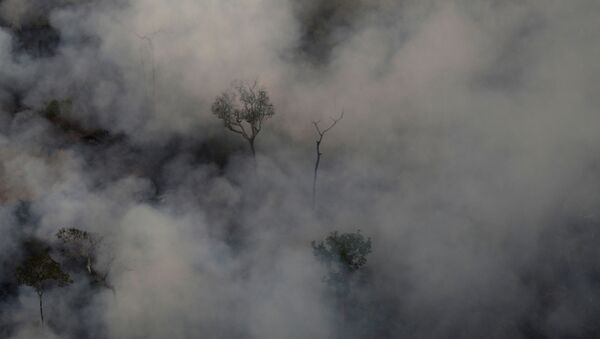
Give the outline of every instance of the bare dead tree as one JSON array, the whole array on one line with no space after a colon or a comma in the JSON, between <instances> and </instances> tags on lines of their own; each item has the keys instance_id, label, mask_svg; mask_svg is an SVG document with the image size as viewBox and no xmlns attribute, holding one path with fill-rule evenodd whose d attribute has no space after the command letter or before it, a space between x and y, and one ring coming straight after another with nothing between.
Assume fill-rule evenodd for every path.
<instances>
[{"instance_id":1,"label":"bare dead tree","mask_svg":"<svg viewBox=\"0 0 600 339\"><path fill-rule=\"evenodd\" d=\"M329 126L322 130L319 125L321 121L314 121L312 122L318 135L316 142L316 160L314 170L313 182L312 189L312 205L314 210L316 207L316 193L318 170L322 154L320 148L321 144L326 133L330 131L344 116L343 110L338 118L330 118L331 122Z\"/></svg>"},{"instance_id":2,"label":"bare dead tree","mask_svg":"<svg viewBox=\"0 0 600 339\"><path fill-rule=\"evenodd\" d=\"M256 161L255 140L262 128L264 121L270 118L275 114L274 109L266 90L262 87L258 86L257 82L250 84L243 82L238 82L233 85L231 89L225 91L216 98L211 108L213 113L224 122L225 127L231 131L241 135L249 144L255 164L256 166Z\"/></svg>"},{"instance_id":3,"label":"bare dead tree","mask_svg":"<svg viewBox=\"0 0 600 339\"><path fill-rule=\"evenodd\" d=\"M134 33L139 39L144 41L147 43L150 54L151 69L152 87L152 94L151 92L152 100L152 109L156 112L156 98L157 76L157 70L155 48L155 38L160 34L171 34L172 32L162 29L158 29L148 34L142 35Z\"/></svg>"},{"instance_id":4,"label":"bare dead tree","mask_svg":"<svg viewBox=\"0 0 600 339\"><path fill-rule=\"evenodd\" d=\"M140 35L136 34L137 37L147 43L150 53L151 70L152 84L152 91L151 95L152 99L152 108L155 112L156 108L156 71L155 52L154 39L156 35L159 31L152 33L148 35Z\"/></svg>"}]
</instances>

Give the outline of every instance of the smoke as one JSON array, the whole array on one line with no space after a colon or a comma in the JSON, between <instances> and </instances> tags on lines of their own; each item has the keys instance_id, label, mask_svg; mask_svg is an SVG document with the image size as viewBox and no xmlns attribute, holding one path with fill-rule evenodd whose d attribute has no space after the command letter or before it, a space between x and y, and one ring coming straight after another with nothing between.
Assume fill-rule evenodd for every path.
<instances>
[{"instance_id":1,"label":"smoke","mask_svg":"<svg viewBox=\"0 0 600 339\"><path fill-rule=\"evenodd\" d=\"M0 1L0 108L0 290L0 336L10 338L194 338L200 336L215 338L484 338L597 338L600 298L597 236L600 145L598 108L600 84L599 4L594 0L462 1L346 1L204 0L16 1ZM26 249L22 244L32 238L54 245L59 227L76 227L102 236L96 264L112 289L95 285L80 272L73 274L74 284L45 293L46 328L39 328L37 296L31 287L17 286L13 273ZM254 167L244 140L226 130L210 111L213 99L238 78L265 85L277 111L257 138L258 168ZM362 281L353 282L351 296L341 301L323 280L326 271L314 257L309 244L335 230L352 233L358 229L374 241ZM316 210L311 209L310 192L315 157L313 121L325 122L344 111L344 118L324 137ZM47 113L55 100L59 118Z\"/></svg>"}]
</instances>

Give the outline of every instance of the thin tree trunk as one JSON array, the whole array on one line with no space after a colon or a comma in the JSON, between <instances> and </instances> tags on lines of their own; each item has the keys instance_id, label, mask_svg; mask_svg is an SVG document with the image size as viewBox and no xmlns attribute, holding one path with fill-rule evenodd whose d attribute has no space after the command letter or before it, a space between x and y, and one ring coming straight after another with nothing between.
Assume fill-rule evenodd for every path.
<instances>
[{"instance_id":1,"label":"thin tree trunk","mask_svg":"<svg viewBox=\"0 0 600 339\"><path fill-rule=\"evenodd\" d=\"M328 127L323 130L320 129L319 125L319 121L313 121L313 124L319 137L316 141L316 150L317 156L314 171L312 193L312 206L314 211L316 208L316 200L317 178L319 165L322 154L320 151L320 145L326 133L330 130L342 119L344 114L342 112L339 118L335 119L332 118L332 122L329 127Z\"/></svg>"},{"instance_id":2,"label":"thin tree trunk","mask_svg":"<svg viewBox=\"0 0 600 339\"><path fill-rule=\"evenodd\" d=\"M316 196L317 178L318 170L322 153L320 151L320 146L321 140L316 141L316 148L317 156L315 164L313 180L312 193L312 203L313 211L316 207Z\"/></svg>"},{"instance_id":3,"label":"thin tree trunk","mask_svg":"<svg viewBox=\"0 0 600 339\"><path fill-rule=\"evenodd\" d=\"M107 285L107 287L111 290L113 297L113 298L116 303L117 299L116 289L115 287L111 285Z\"/></svg>"},{"instance_id":4,"label":"thin tree trunk","mask_svg":"<svg viewBox=\"0 0 600 339\"><path fill-rule=\"evenodd\" d=\"M153 113L156 114L156 66L155 59L154 44L155 43L151 42L152 63L152 105Z\"/></svg>"},{"instance_id":5,"label":"thin tree trunk","mask_svg":"<svg viewBox=\"0 0 600 339\"><path fill-rule=\"evenodd\" d=\"M87 260L86 267L88 271L88 272L91 276L92 273L92 270L91 259L88 255Z\"/></svg>"},{"instance_id":6,"label":"thin tree trunk","mask_svg":"<svg viewBox=\"0 0 600 339\"><path fill-rule=\"evenodd\" d=\"M39 299L39 306L41 321L41 326L43 329L44 325L43 306L42 303L42 293L38 293Z\"/></svg>"},{"instance_id":7,"label":"thin tree trunk","mask_svg":"<svg viewBox=\"0 0 600 339\"><path fill-rule=\"evenodd\" d=\"M249 142L253 158L253 160L255 168L257 167L256 153L254 143L254 139L249 139Z\"/></svg>"}]
</instances>

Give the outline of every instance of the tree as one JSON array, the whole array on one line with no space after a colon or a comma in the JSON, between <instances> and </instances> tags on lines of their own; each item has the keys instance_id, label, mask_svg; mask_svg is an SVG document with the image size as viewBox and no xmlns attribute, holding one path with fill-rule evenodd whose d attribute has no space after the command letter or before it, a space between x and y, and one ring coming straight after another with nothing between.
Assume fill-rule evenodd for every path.
<instances>
[{"instance_id":1,"label":"tree","mask_svg":"<svg viewBox=\"0 0 600 339\"><path fill-rule=\"evenodd\" d=\"M151 61L151 66L152 88L151 96L152 102L152 109L154 114L156 111L156 64L155 50L154 39L156 35L161 32L159 30L148 35L140 35L136 34L138 38L145 41L148 45L150 51Z\"/></svg>"},{"instance_id":2,"label":"tree","mask_svg":"<svg viewBox=\"0 0 600 339\"><path fill-rule=\"evenodd\" d=\"M311 243L315 257L326 266L328 273L323 279L327 286L338 311L336 315L345 325L339 328L344 330L339 337L346 337L348 332L355 334L357 330L364 328L363 320L368 314L368 301L363 297L369 294L368 285L369 271L364 269L367 262L367 256L372 251L370 238L365 238L360 231L349 233L340 233L334 230L322 241ZM362 293L352 293L356 288Z\"/></svg>"},{"instance_id":3,"label":"tree","mask_svg":"<svg viewBox=\"0 0 600 339\"><path fill-rule=\"evenodd\" d=\"M70 253L71 255L78 256L85 258L86 264L86 269L89 274L92 274L92 263L95 258L97 247L100 241L100 238L94 234L74 228L62 228L57 232L57 236L63 243L67 247L65 251Z\"/></svg>"},{"instance_id":4,"label":"tree","mask_svg":"<svg viewBox=\"0 0 600 339\"><path fill-rule=\"evenodd\" d=\"M318 139L316 141L316 155L317 155L315 163L313 179L312 192L312 205L314 210L316 206L316 197L317 177L320 161L322 154L320 148L321 144L326 133L332 129L339 121L343 119L344 113L343 111L337 119L331 118L332 122L328 127L323 130L321 130L319 125L321 121L313 121L313 124L318 135Z\"/></svg>"},{"instance_id":5,"label":"tree","mask_svg":"<svg viewBox=\"0 0 600 339\"><path fill-rule=\"evenodd\" d=\"M211 107L213 114L223 121L226 128L235 133L239 134L249 143L254 161L256 165L255 140L262 128L263 122L274 116L274 108L266 91L263 87L259 87L255 81L252 85L242 82L237 82L230 88L217 97Z\"/></svg>"},{"instance_id":6,"label":"tree","mask_svg":"<svg viewBox=\"0 0 600 339\"><path fill-rule=\"evenodd\" d=\"M114 287L107 281L109 269L100 270L95 266L98 250L103 241L102 237L95 233L85 231L75 228L60 228L56 235L63 245L61 252L68 257L80 262L82 258L85 263L85 268L88 274L95 283L99 283L105 287L110 289L114 292Z\"/></svg>"},{"instance_id":7,"label":"tree","mask_svg":"<svg viewBox=\"0 0 600 339\"><path fill-rule=\"evenodd\" d=\"M346 292L348 288L348 279L356 272L367 263L367 255L372 251L370 238L366 238L358 231L354 233L339 233L336 230L327 236L324 241L317 242L313 241L311 243L314 255L329 268L329 272L326 281L343 292Z\"/></svg>"},{"instance_id":8,"label":"tree","mask_svg":"<svg viewBox=\"0 0 600 339\"><path fill-rule=\"evenodd\" d=\"M39 298L39 308L42 328L44 324L43 307L42 298L45 290L53 285L57 285L61 287L66 286L72 283L70 276L62 270L59 264L51 258L47 251L43 251L42 253L34 254L26 258L16 270L16 274L17 282L21 285L25 285L34 288Z\"/></svg>"},{"instance_id":9,"label":"tree","mask_svg":"<svg viewBox=\"0 0 600 339\"><path fill-rule=\"evenodd\" d=\"M152 83L151 94L151 105L153 112L156 112L157 92L157 83L158 77L157 70L156 47L155 40L159 35L164 34L169 34L174 33L167 30L161 28L145 35L134 33L138 39L145 41L147 44L150 55L151 79Z\"/></svg>"}]
</instances>

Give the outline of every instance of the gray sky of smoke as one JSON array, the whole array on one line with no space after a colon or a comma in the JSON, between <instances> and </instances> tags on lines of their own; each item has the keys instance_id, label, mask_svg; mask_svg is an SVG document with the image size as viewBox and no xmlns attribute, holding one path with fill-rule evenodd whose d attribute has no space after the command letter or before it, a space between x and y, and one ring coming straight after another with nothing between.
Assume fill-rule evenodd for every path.
<instances>
[{"instance_id":1,"label":"gray sky of smoke","mask_svg":"<svg viewBox=\"0 0 600 339\"><path fill-rule=\"evenodd\" d=\"M96 10L58 12L52 19L68 36L60 58L40 65L24 65L42 77L27 99L34 105L48 99L48 95L68 95L81 79L102 79L87 83L92 101L80 104L88 115L99 115L103 126L129 133L142 140L162 138L173 133L223 133L207 108L216 94L236 78L259 78L268 88L279 110L269 127L290 135L300 146L284 151L277 134L264 133L264 155L278 155L280 159L263 160L270 172L268 202L255 211L244 211L243 218L253 228L254 247L245 259L235 258L217 241L207 239L201 213L190 210L182 216L136 204L135 192L147 189L143 182L118 182L107 192L88 192L75 164L72 176L49 189L39 207L46 219L41 232L50 235L61 222L81 219L81 203L97 216L89 227L109 227L118 235L117 256L127 259L115 279L125 298L114 305L102 295L94 306L106 318L115 337L139 335L186 337L201 329L233 335L231 328L248 331L258 337L306 337L306 328L295 328L297 317L310 317L317 338L331 332L329 308L319 298L318 274L306 249L307 241L331 228L362 229L376 239L372 265L390 280L383 285L389 291L406 278L414 288L406 302L418 312L433 307L449 310L432 333L444 333L451 325L490 305L497 305L509 323L528 309L522 305L525 291L515 275L535 254L536 237L549 221L548 212L558 207L571 209L563 213L586 213L598 200L584 188L599 184L589 169L598 152L598 98L592 94L599 88L597 5L592 1L531 1L500 4L485 0L474 6L462 1L405 2L392 26L378 24L379 11L363 19L350 40L335 50L332 64L321 74L302 79L299 73L315 71L281 58L293 45L298 28L286 3L270 1L134 1L127 7L105 5ZM326 141L329 149L321 195L332 222L304 218L306 230L295 230L292 241L285 232L272 230L302 211L302 198L293 198L307 174L297 164L309 162L312 138L310 120L336 114L343 108L347 116ZM146 103L149 51L137 35L164 29L155 39L158 98L157 114L149 113ZM79 48L73 43L82 32L92 32L103 40L99 51ZM223 201L239 199L234 189L227 188ZM238 278L243 266L252 266L250 277ZM495 83L499 71L506 82ZM203 186L213 186L210 175ZM474 335L487 329L474 327ZM501 296L493 286L503 286ZM173 195L184 194L181 186ZM277 327L269 319L280 319ZM192 168L186 175L198 175ZM239 189L257 189L251 185Z\"/></svg>"}]
</instances>

